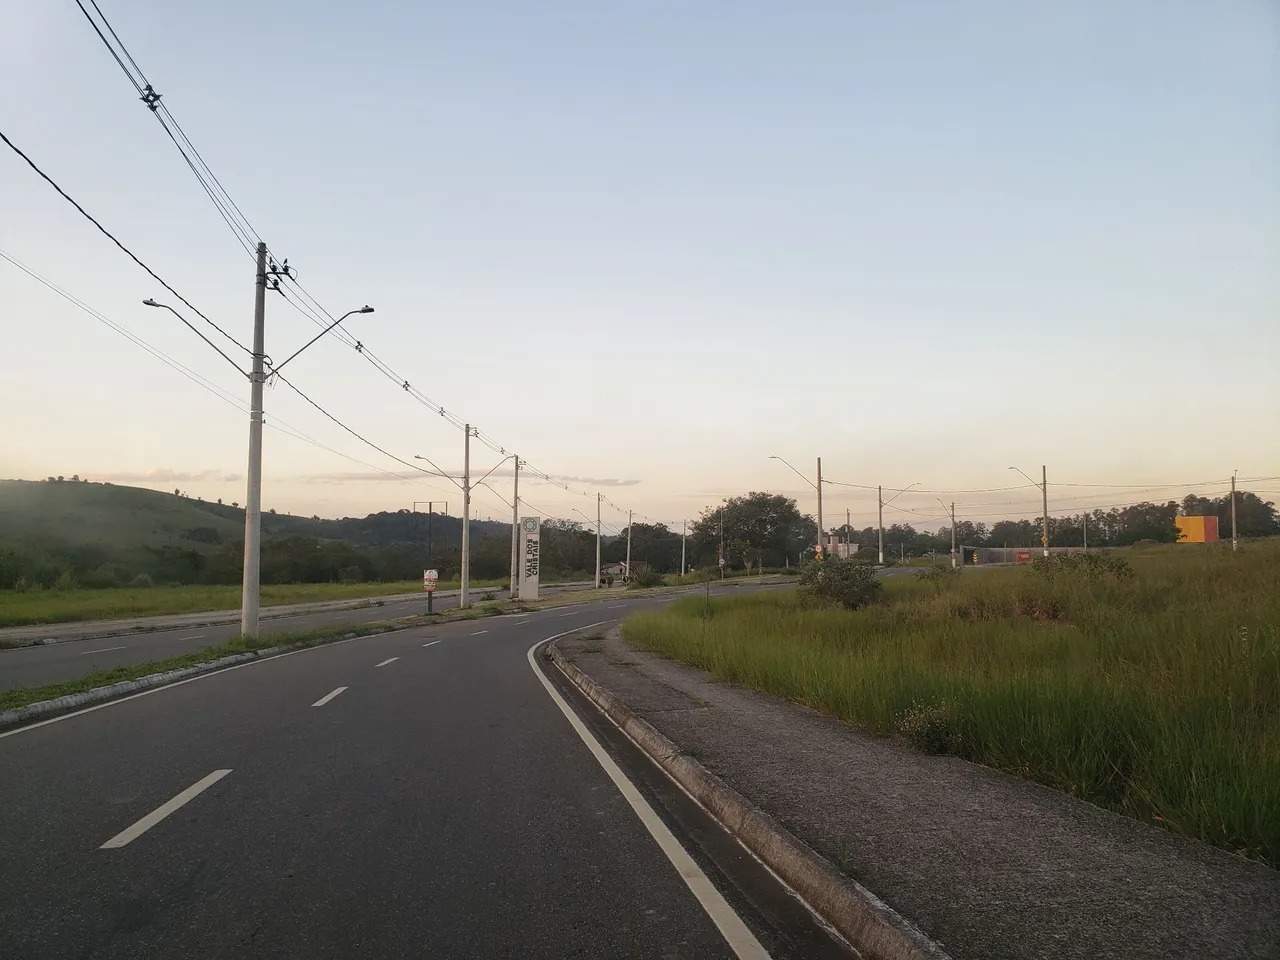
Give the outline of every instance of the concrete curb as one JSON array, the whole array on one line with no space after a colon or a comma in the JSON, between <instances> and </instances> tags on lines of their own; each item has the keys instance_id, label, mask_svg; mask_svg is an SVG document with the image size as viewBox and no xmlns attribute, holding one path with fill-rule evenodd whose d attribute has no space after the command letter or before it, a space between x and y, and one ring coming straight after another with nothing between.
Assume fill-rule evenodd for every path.
<instances>
[{"instance_id":1,"label":"concrete curb","mask_svg":"<svg viewBox=\"0 0 1280 960\"><path fill-rule=\"evenodd\" d=\"M636 715L615 696L566 659L554 641L548 645L548 656L575 686L623 730L644 751L745 846L798 893L806 903L869 960L950 960L949 955L924 933L856 881L846 876L769 816L699 764L647 722Z\"/></svg>"},{"instance_id":2,"label":"concrete curb","mask_svg":"<svg viewBox=\"0 0 1280 960\"><path fill-rule=\"evenodd\" d=\"M0 730L18 726L84 707L117 699L142 691L168 685L193 676L213 672L239 664L270 657L274 655L308 647L320 646L351 638L356 635L346 634L304 644L287 644L225 657L216 660L142 677L30 704L24 707L0 712Z\"/></svg>"}]
</instances>

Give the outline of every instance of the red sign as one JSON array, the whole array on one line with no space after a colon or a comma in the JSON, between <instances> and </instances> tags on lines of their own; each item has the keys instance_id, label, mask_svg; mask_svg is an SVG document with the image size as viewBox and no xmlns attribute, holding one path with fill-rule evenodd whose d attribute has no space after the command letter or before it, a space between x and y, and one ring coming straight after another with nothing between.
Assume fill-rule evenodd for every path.
<instances>
[{"instance_id":1,"label":"red sign","mask_svg":"<svg viewBox=\"0 0 1280 960\"><path fill-rule=\"evenodd\" d=\"M1016 554L1016 561L1019 563L1027 563L1031 561L1031 555L1030 551L1018 551Z\"/></svg>"},{"instance_id":2,"label":"red sign","mask_svg":"<svg viewBox=\"0 0 1280 960\"><path fill-rule=\"evenodd\" d=\"M423 579L423 587L425 592L434 592L438 581L438 571L434 570L424 570Z\"/></svg>"}]
</instances>

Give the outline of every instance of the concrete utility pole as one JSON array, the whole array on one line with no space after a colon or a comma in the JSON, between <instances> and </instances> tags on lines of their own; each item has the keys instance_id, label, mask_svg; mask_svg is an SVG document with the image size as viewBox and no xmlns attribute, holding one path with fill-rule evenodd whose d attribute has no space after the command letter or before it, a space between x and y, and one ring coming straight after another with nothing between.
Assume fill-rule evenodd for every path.
<instances>
[{"instance_id":1,"label":"concrete utility pole","mask_svg":"<svg viewBox=\"0 0 1280 960\"><path fill-rule=\"evenodd\" d=\"M518 492L520 460L518 455L513 455L514 468L512 528L512 549L509 598L513 600L517 597L519 586L519 562L518 558L519 546L519 499Z\"/></svg>"},{"instance_id":2,"label":"concrete utility pole","mask_svg":"<svg viewBox=\"0 0 1280 960\"><path fill-rule=\"evenodd\" d=\"M597 516L596 525L597 529L596 546L595 583L598 590L601 585L601 508L602 494L597 493Z\"/></svg>"},{"instance_id":3,"label":"concrete utility pole","mask_svg":"<svg viewBox=\"0 0 1280 960\"><path fill-rule=\"evenodd\" d=\"M1085 511L1082 515L1083 545L1084 550L1086 553L1088 549L1087 540L1087 525L1088 515Z\"/></svg>"},{"instance_id":4,"label":"concrete utility pole","mask_svg":"<svg viewBox=\"0 0 1280 960\"><path fill-rule=\"evenodd\" d=\"M681 568L680 573L683 578L687 570L686 561L687 520L682 520L682 537L681 560Z\"/></svg>"},{"instance_id":5,"label":"concrete utility pole","mask_svg":"<svg viewBox=\"0 0 1280 960\"><path fill-rule=\"evenodd\" d=\"M626 575L629 579L632 575L631 560L632 527L633 523L633 511L629 510L628 515L627 543L626 548Z\"/></svg>"},{"instance_id":6,"label":"concrete utility pole","mask_svg":"<svg viewBox=\"0 0 1280 960\"><path fill-rule=\"evenodd\" d=\"M719 558L720 578L722 581L725 577L725 569L727 561L725 554L725 541L723 504L719 510L720 516L720 539Z\"/></svg>"},{"instance_id":7,"label":"concrete utility pole","mask_svg":"<svg viewBox=\"0 0 1280 960\"><path fill-rule=\"evenodd\" d=\"M851 543L851 537L852 533L851 524L851 511L847 507L846 514L846 534L845 539L846 547L845 556L847 558L852 556Z\"/></svg>"},{"instance_id":8,"label":"concrete utility pole","mask_svg":"<svg viewBox=\"0 0 1280 960\"><path fill-rule=\"evenodd\" d=\"M816 487L817 497L817 518L819 530L819 536L818 555L819 559L823 558L825 554L824 545L825 534L823 521L822 478L822 462L821 457L817 457L817 483Z\"/></svg>"},{"instance_id":9,"label":"concrete utility pole","mask_svg":"<svg viewBox=\"0 0 1280 960\"><path fill-rule=\"evenodd\" d=\"M460 583L459 608L464 609L469 606L470 544L470 533L469 529L471 489L470 476L470 441L472 434L472 427L468 422L464 427L464 470L462 486L463 504L461 539Z\"/></svg>"},{"instance_id":10,"label":"concrete utility pole","mask_svg":"<svg viewBox=\"0 0 1280 960\"><path fill-rule=\"evenodd\" d=\"M1231 526L1232 548L1233 552L1237 551L1238 547L1237 524L1236 499L1236 479L1238 471L1233 471L1231 482L1231 497L1230 501L1231 517Z\"/></svg>"},{"instance_id":11,"label":"concrete utility pole","mask_svg":"<svg viewBox=\"0 0 1280 960\"><path fill-rule=\"evenodd\" d=\"M884 542L883 509L884 504L883 497L883 488L879 484L877 488L878 494L878 561L882 566L884 562Z\"/></svg>"},{"instance_id":12,"label":"concrete utility pole","mask_svg":"<svg viewBox=\"0 0 1280 960\"><path fill-rule=\"evenodd\" d=\"M1011 466L1007 469L1017 472L1027 479L1031 485L1039 487L1042 491L1043 503L1043 523L1042 536L1043 556L1047 558L1050 554L1049 545L1049 524L1047 494L1047 478L1046 467L1042 464L1042 480L1038 484L1027 474L1016 466Z\"/></svg>"},{"instance_id":13,"label":"concrete utility pole","mask_svg":"<svg viewBox=\"0 0 1280 960\"><path fill-rule=\"evenodd\" d=\"M263 400L265 341L265 297L267 278L266 265L267 249L265 243L258 242L256 254L256 270L251 382L251 398L242 591L241 634L256 639L259 635L262 456Z\"/></svg>"},{"instance_id":14,"label":"concrete utility pole","mask_svg":"<svg viewBox=\"0 0 1280 960\"><path fill-rule=\"evenodd\" d=\"M1042 464L1042 481L1041 485L1042 489L1043 505L1043 554L1046 558L1050 555L1049 546L1049 530L1048 515L1047 492L1047 476L1046 467Z\"/></svg>"},{"instance_id":15,"label":"concrete utility pole","mask_svg":"<svg viewBox=\"0 0 1280 960\"><path fill-rule=\"evenodd\" d=\"M957 569L957 536L955 516L955 507L954 500L949 506L939 498L937 498L939 503L949 512L951 523L951 563L952 569Z\"/></svg>"}]
</instances>

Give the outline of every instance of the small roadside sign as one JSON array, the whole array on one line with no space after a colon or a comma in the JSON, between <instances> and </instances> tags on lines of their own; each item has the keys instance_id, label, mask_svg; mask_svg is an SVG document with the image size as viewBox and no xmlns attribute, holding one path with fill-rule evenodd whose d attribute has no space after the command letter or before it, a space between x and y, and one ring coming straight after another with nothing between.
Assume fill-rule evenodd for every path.
<instances>
[{"instance_id":1,"label":"small roadside sign","mask_svg":"<svg viewBox=\"0 0 1280 960\"><path fill-rule=\"evenodd\" d=\"M423 590L430 593L435 591L439 577L437 570L432 569L430 570L424 570L423 579Z\"/></svg>"}]
</instances>

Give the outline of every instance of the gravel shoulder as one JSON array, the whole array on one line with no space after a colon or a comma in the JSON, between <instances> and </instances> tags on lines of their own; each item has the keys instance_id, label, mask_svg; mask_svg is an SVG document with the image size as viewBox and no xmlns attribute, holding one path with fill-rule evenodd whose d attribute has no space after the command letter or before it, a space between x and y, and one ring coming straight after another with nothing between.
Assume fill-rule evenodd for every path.
<instances>
[{"instance_id":1,"label":"gravel shoulder","mask_svg":"<svg viewBox=\"0 0 1280 960\"><path fill-rule=\"evenodd\" d=\"M1056 791L954 758L927 756L902 743L875 736L791 702L713 680L705 672L629 647L616 630L604 637L568 637L558 642L563 655L698 761L939 942L957 960L1055 958L1138 960L1280 957L1280 871L1095 807Z\"/></svg>"}]
</instances>

